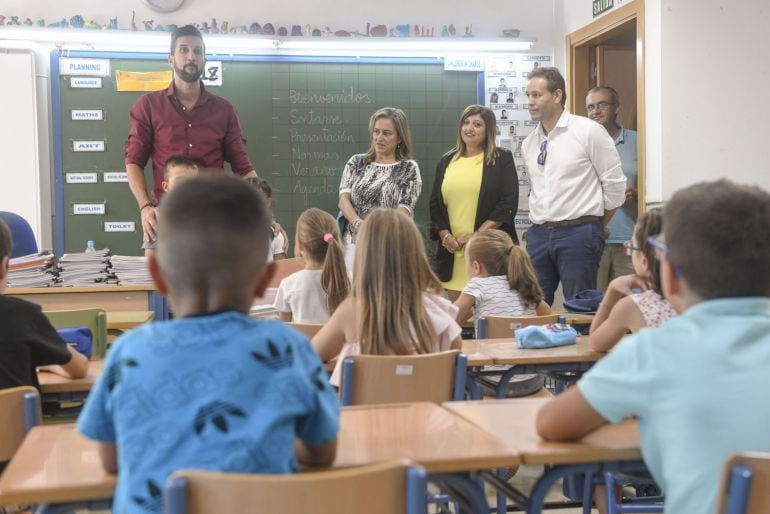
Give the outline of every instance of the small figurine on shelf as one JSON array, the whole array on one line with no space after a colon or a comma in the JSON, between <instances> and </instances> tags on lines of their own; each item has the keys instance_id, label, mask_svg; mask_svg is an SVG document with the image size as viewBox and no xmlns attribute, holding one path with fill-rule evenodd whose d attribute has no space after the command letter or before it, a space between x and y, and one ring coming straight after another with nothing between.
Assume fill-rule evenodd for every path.
<instances>
[{"instance_id":1,"label":"small figurine on shelf","mask_svg":"<svg viewBox=\"0 0 770 514\"><path fill-rule=\"evenodd\" d=\"M409 37L410 25L408 24L402 24L400 25L396 25L395 29L391 29L391 36L404 37Z\"/></svg>"},{"instance_id":2,"label":"small figurine on shelf","mask_svg":"<svg viewBox=\"0 0 770 514\"><path fill-rule=\"evenodd\" d=\"M90 20L83 26L87 29L100 29L103 27L95 21L94 20Z\"/></svg>"},{"instance_id":3,"label":"small figurine on shelf","mask_svg":"<svg viewBox=\"0 0 770 514\"><path fill-rule=\"evenodd\" d=\"M420 30L419 25L415 24L413 28L413 36L415 37L419 37L420 35Z\"/></svg>"},{"instance_id":4,"label":"small figurine on shelf","mask_svg":"<svg viewBox=\"0 0 770 514\"><path fill-rule=\"evenodd\" d=\"M131 28L132 31L137 31L138 29L136 24L135 15L135 11L132 11Z\"/></svg>"},{"instance_id":5,"label":"small figurine on shelf","mask_svg":"<svg viewBox=\"0 0 770 514\"><path fill-rule=\"evenodd\" d=\"M220 33L225 34L229 33L229 22L227 21L223 21L219 29Z\"/></svg>"},{"instance_id":6,"label":"small figurine on shelf","mask_svg":"<svg viewBox=\"0 0 770 514\"><path fill-rule=\"evenodd\" d=\"M211 30L209 26L208 22L204 21L201 26L199 30L203 33L209 33Z\"/></svg>"},{"instance_id":7,"label":"small figurine on shelf","mask_svg":"<svg viewBox=\"0 0 770 514\"><path fill-rule=\"evenodd\" d=\"M441 37L449 37L449 31L446 25L445 24L442 28Z\"/></svg>"},{"instance_id":8,"label":"small figurine on shelf","mask_svg":"<svg viewBox=\"0 0 770 514\"><path fill-rule=\"evenodd\" d=\"M18 16L11 16L8 24L11 25L15 26L19 26L22 24L21 23Z\"/></svg>"},{"instance_id":9,"label":"small figurine on shelf","mask_svg":"<svg viewBox=\"0 0 770 514\"><path fill-rule=\"evenodd\" d=\"M370 31L370 36L375 37L385 37L388 35L388 31L386 26L382 24L380 24L372 27Z\"/></svg>"},{"instance_id":10,"label":"small figurine on shelf","mask_svg":"<svg viewBox=\"0 0 770 514\"><path fill-rule=\"evenodd\" d=\"M4 15L0 15L0 26L4 26L5 24L6 17Z\"/></svg>"},{"instance_id":11,"label":"small figurine on shelf","mask_svg":"<svg viewBox=\"0 0 770 514\"><path fill-rule=\"evenodd\" d=\"M288 30L285 26L281 26L278 30L278 35L282 37L287 36L288 34Z\"/></svg>"},{"instance_id":12,"label":"small figurine on shelf","mask_svg":"<svg viewBox=\"0 0 770 514\"><path fill-rule=\"evenodd\" d=\"M454 25L455 24L450 24L448 28L449 33L451 36L455 36L456 34L456 29Z\"/></svg>"},{"instance_id":13,"label":"small figurine on shelf","mask_svg":"<svg viewBox=\"0 0 770 514\"><path fill-rule=\"evenodd\" d=\"M218 34L219 32L218 24L216 18L212 18L211 21L210 29L211 33Z\"/></svg>"},{"instance_id":14,"label":"small figurine on shelf","mask_svg":"<svg viewBox=\"0 0 770 514\"><path fill-rule=\"evenodd\" d=\"M302 29L301 25L295 25L297 24L291 26L291 35L294 36L302 36Z\"/></svg>"},{"instance_id":15,"label":"small figurine on shelf","mask_svg":"<svg viewBox=\"0 0 770 514\"><path fill-rule=\"evenodd\" d=\"M263 26L263 29L262 33L266 35L275 35L275 29L272 23L267 23Z\"/></svg>"},{"instance_id":16,"label":"small figurine on shelf","mask_svg":"<svg viewBox=\"0 0 770 514\"><path fill-rule=\"evenodd\" d=\"M311 35L314 37L318 37L322 36L322 32L320 29L316 28L315 27L312 31Z\"/></svg>"},{"instance_id":17,"label":"small figurine on shelf","mask_svg":"<svg viewBox=\"0 0 770 514\"><path fill-rule=\"evenodd\" d=\"M143 20L142 22L144 26L144 30L147 31L151 31L153 30L154 20L150 19L152 20Z\"/></svg>"},{"instance_id":18,"label":"small figurine on shelf","mask_svg":"<svg viewBox=\"0 0 770 514\"><path fill-rule=\"evenodd\" d=\"M349 31L343 30L338 30L334 32L334 35L337 37L351 37L351 33Z\"/></svg>"},{"instance_id":19,"label":"small figurine on shelf","mask_svg":"<svg viewBox=\"0 0 770 514\"><path fill-rule=\"evenodd\" d=\"M23 25L28 26L32 26L33 24L32 20L28 17L24 19Z\"/></svg>"},{"instance_id":20,"label":"small figurine on shelf","mask_svg":"<svg viewBox=\"0 0 770 514\"><path fill-rule=\"evenodd\" d=\"M110 30L114 30L118 29L118 19L119 18L115 17L114 18L110 18L108 24L103 28Z\"/></svg>"},{"instance_id":21,"label":"small figurine on shelf","mask_svg":"<svg viewBox=\"0 0 770 514\"><path fill-rule=\"evenodd\" d=\"M472 24L466 25L465 32L463 37L474 37L472 26Z\"/></svg>"},{"instance_id":22,"label":"small figurine on shelf","mask_svg":"<svg viewBox=\"0 0 770 514\"><path fill-rule=\"evenodd\" d=\"M85 23L84 18L80 15L75 15L71 17L69 21L70 25L74 28L83 28Z\"/></svg>"},{"instance_id":23,"label":"small figurine on shelf","mask_svg":"<svg viewBox=\"0 0 770 514\"><path fill-rule=\"evenodd\" d=\"M259 23L255 22L254 22L249 26L248 33L251 34L262 34L262 28Z\"/></svg>"},{"instance_id":24,"label":"small figurine on shelf","mask_svg":"<svg viewBox=\"0 0 770 514\"><path fill-rule=\"evenodd\" d=\"M36 26L42 28L46 26L45 20L41 18L36 21Z\"/></svg>"},{"instance_id":25,"label":"small figurine on shelf","mask_svg":"<svg viewBox=\"0 0 770 514\"><path fill-rule=\"evenodd\" d=\"M48 25L49 27L54 28L64 28L68 27L68 22L63 17L59 22L55 22L53 23Z\"/></svg>"}]
</instances>

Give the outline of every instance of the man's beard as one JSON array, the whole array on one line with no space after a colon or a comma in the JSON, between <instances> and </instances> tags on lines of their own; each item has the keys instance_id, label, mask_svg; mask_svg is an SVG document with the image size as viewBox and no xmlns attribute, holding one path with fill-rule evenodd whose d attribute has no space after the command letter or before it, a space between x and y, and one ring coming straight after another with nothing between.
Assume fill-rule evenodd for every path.
<instances>
[{"instance_id":1,"label":"man's beard","mask_svg":"<svg viewBox=\"0 0 770 514\"><path fill-rule=\"evenodd\" d=\"M195 83L199 81L204 71L203 67L198 68L194 63L189 63L181 68L175 68L176 75L184 81L190 83ZM187 70L188 66L190 69L195 68L196 72L191 72Z\"/></svg>"}]
</instances>

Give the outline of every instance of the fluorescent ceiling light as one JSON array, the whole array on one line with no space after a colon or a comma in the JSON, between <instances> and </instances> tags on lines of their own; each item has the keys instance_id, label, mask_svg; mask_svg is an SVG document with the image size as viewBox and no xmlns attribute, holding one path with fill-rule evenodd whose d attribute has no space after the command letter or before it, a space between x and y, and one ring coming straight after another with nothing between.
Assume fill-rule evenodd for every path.
<instances>
[{"instance_id":1,"label":"fluorescent ceiling light","mask_svg":"<svg viewBox=\"0 0 770 514\"><path fill-rule=\"evenodd\" d=\"M325 37L267 38L263 36L244 36L204 34L207 54L274 54L299 55L303 54L359 56L363 55L394 56L404 55L438 57L456 54L507 53L531 50L534 41L502 38L491 40L472 38L367 38L353 37L349 38ZM111 49L167 52L171 33L163 32L85 29L19 28L5 26L0 29L0 40L22 40L40 43L63 44L65 49L89 49L102 50Z\"/></svg>"}]
</instances>

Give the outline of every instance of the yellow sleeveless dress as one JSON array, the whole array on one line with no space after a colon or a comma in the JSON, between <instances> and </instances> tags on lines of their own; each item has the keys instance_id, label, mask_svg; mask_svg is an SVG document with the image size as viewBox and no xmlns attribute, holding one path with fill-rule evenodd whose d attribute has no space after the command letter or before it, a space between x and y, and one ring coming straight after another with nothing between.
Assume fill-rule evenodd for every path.
<instances>
[{"instance_id":1,"label":"yellow sleeveless dress","mask_svg":"<svg viewBox=\"0 0 770 514\"><path fill-rule=\"evenodd\" d=\"M473 233L478 201L482 178L484 153L471 157L461 157L451 161L446 170L441 188L442 194L448 213L452 235L458 239L464 235ZM444 288L449 290L462 291L468 281L465 268L464 249L454 253L454 262L451 280L443 283Z\"/></svg>"}]
</instances>

